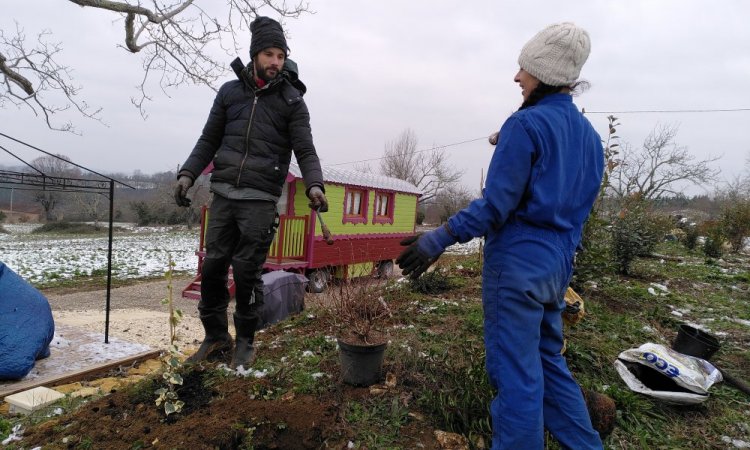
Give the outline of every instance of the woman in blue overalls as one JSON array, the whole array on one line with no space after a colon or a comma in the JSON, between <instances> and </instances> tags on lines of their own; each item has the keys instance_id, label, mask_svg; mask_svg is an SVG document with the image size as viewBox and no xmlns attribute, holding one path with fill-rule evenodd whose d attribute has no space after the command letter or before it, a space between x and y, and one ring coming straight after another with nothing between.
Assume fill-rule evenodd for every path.
<instances>
[{"instance_id":1,"label":"woman in blue overalls","mask_svg":"<svg viewBox=\"0 0 750 450\"><path fill-rule=\"evenodd\" d=\"M498 393L491 405L493 432L492 449L543 449L544 427L567 449L602 449L602 443L590 420L580 388L571 376L561 352L563 344L561 311L565 308L564 293L570 280L575 249L580 242L583 226L598 193L602 177L604 160L600 137L572 102L571 94L590 51L590 40L586 31L570 23L550 25L532 38L523 48L518 60L520 68L514 79L522 88L523 104L502 126L488 172L483 196L450 218L444 226L402 242L407 247L397 260L405 274L418 278L450 245L480 236L486 237L483 278L484 329L488 376Z\"/></svg>"}]
</instances>

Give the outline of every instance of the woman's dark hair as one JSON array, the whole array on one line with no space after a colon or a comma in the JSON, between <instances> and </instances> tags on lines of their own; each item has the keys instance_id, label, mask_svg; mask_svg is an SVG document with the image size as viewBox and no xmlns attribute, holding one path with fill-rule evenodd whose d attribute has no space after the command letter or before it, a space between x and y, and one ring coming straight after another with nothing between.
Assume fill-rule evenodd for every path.
<instances>
[{"instance_id":1,"label":"woman's dark hair","mask_svg":"<svg viewBox=\"0 0 750 450\"><path fill-rule=\"evenodd\" d=\"M558 93L566 88L570 89L572 95L575 95L589 88L589 82L581 80L570 86L550 86L540 81L536 88L531 92L526 100L522 104L519 109L519 111L535 105L543 98L548 95Z\"/></svg>"}]
</instances>

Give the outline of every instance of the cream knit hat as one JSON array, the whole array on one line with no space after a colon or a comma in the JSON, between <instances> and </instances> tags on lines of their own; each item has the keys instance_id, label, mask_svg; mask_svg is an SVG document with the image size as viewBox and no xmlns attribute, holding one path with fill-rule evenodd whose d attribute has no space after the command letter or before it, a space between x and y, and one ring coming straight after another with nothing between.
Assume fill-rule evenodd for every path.
<instances>
[{"instance_id":1,"label":"cream knit hat","mask_svg":"<svg viewBox=\"0 0 750 450\"><path fill-rule=\"evenodd\" d=\"M518 62L521 68L547 85L556 86L568 86L574 83L578 78L582 67L586 61L590 52L590 38L586 31L572 23L567 22L563 23L550 25L538 33L522 47Z\"/></svg>"}]
</instances>

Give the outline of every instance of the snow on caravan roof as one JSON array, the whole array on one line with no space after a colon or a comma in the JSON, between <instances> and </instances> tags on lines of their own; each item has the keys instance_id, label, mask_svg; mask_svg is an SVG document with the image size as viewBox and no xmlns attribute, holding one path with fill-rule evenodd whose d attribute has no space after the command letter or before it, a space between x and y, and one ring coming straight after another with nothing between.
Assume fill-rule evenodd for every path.
<instances>
[{"instance_id":1,"label":"snow on caravan roof","mask_svg":"<svg viewBox=\"0 0 750 450\"><path fill-rule=\"evenodd\" d=\"M324 182L371 188L390 190L405 193L420 195L423 194L417 187L410 183L400 179L368 173L340 169L322 166ZM298 178L302 178L301 172L297 164L290 163L289 173Z\"/></svg>"}]
</instances>

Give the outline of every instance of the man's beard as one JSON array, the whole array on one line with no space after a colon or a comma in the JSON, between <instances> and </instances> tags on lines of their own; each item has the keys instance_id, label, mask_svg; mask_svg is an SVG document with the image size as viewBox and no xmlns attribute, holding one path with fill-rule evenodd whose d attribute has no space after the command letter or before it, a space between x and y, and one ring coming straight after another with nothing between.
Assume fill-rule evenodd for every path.
<instances>
[{"instance_id":1,"label":"man's beard","mask_svg":"<svg viewBox=\"0 0 750 450\"><path fill-rule=\"evenodd\" d=\"M259 78L266 82L269 82L276 78L280 72L279 70L275 70L275 74L271 75L269 73L269 69L267 68L262 68L260 67L256 70L257 74L258 78Z\"/></svg>"}]
</instances>

